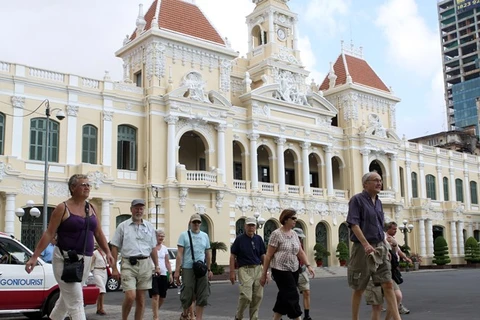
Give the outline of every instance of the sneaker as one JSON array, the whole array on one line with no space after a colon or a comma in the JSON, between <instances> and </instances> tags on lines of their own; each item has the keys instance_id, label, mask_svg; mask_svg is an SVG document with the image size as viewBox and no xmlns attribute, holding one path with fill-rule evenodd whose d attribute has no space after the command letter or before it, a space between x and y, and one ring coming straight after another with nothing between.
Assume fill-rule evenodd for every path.
<instances>
[{"instance_id":1,"label":"sneaker","mask_svg":"<svg viewBox=\"0 0 480 320\"><path fill-rule=\"evenodd\" d=\"M386 308L382 307L382 311L381 309L382 312L386 312Z\"/></svg>"},{"instance_id":2,"label":"sneaker","mask_svg":"<svg viewBox=\"0 0 480 320\"><path fill-rule=\"evenodd\" d=\"M399 313L402 314L409 314L410 312L410 310L406 308L402 305L400 305L399 309Z\"/></svg>"}]
</instances>

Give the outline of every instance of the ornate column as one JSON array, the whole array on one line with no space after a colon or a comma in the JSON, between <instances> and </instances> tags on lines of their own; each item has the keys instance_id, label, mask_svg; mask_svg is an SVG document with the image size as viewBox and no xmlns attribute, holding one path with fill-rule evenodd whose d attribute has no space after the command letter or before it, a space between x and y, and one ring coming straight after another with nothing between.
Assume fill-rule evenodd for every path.
<instances>
[{"instance_id":1,"label":"ornate column","mask_svg":"<svg viewBox=\"0 0 480 320\"><path fill-rule=\"evenodd\" d=\"M105 166L112 166L112 151L113 131L113 127L112 122L114 111L103 111L103 140L102 145L103 149L102 158L102 164Z\"/></svg>"},{"instance_id":2,"label":"ornate column","mask_svg":"<svg viewBox=\"0 0 480 320\"><path fill-rule=\"evenodd\" d=\"M284 138L278 138L274 141L277 143L277 165L278 169L277 174L278 178L279 190L280 193L285 193L285 173L284 152L284 144L287 140Z\"/></svg>"},{"instance_id":3,"label":"ornate column","mask_svg":"<svg viewBox=\"0 0 480 320\"><path fill-rule=\"evenodd\" d=\"M455 169L453 168L452 167L452 163L450 163L449 174L450 189L449 196L449 201L457 202L456 195L456 190L454 173Z\"/></svg>"},{"instance_id":4,"label":"ornate column","mask_svg":"<svg viewBox=\"0 0 480 320\"><path fill-rule=\"evenodd\" d=\"M420 161L419 166L419 182L420 180L419 186L421 193L421 197L422 199L426 199L427 198L426 187L425 175L424 171L424 167L423 158L421 157L419 161Z\"/></svg>"},{"instance_id":5,"label":"ornate column","mask_svg":"<svg viewBox=\"0 0 480 320\"><path fill-rule=\"evenodd\" d=\"M251 182L251 187L252 191L258 191L258 174L257 153L257 139L259 138L259 134L252 133L252 134L247 135L250 140L250 166L251 172L250 176Z\"/></svg>"},{"instance_id":6,"label":"ornate column","mask_svg":"<svg viewBox=\"0 0 480 320\"><path fill-rule=\"evenodd\" d=\"M369 172L369 157L368 157L371 151L365 148L360 151L360 152L362 156L362 167L363 173L362 171L362 176L367 173Z\"/></svg>"},{"instance_id":7,"label":"ornate column","mask_svg":"<svg viewBox=\"0 0 480 320\"><path fill-rule=\"evenodd\" d=\"M444 201L444 197L443 180L442 171L441 167L437 164L437 168L436 166L437 172L437 190L438 194L437 199L440 201Z\"/></svg>"},{"instance_id":8,"label":"ornate column","mask_svg":"<svg viewBox=\"0 0 480 320\"><path fill-rule=\"evenodd\" d=\"M451 246L450 244L452 256L456 257L458 255L457 244L457 234L456 221L451 221L450 224L450 228Z\"/></svg>"},{"instance_id":9,"label":"ornate column","mask_svg":"<svg viewBox=\"0 0 480 320\"><path fill-rule=\"evenodd\" d=\"M464 202L465 208L466 210L470 210L471 206L470 187L469 179L468 168L465 163L464 174Z\"/></svg>"},{"instance_id":10,"label":"ornate column","mask_svg":"<svg viewBox=\"0 0 480 320\"><path fill-rule=\"evenodd\" d=\"M463 234L464 222L462 221L458 221L458 229L457 227L458 233L458 254L461 256L465 254L464 250L464 246L465 240Z\"/></svg>"},{"instance_id":11,"label":"ornate column","mask_svg":"<svg viewBox=\"0 0 480 320\"><path fill-rule=\"evenodd\" d=\"M77 132L82 132L79 127L77 131L77 115L79 107L74 105L67 105L67 114L68 118L67 120L68 124L67 139L67 157L66 162L70 165L74 165L78 162L76 158L77 152Z\"/></svg>"},{"instance_id":12,"label":"ornate column","mask_svg":"<svg viewBox=\"0 0 480 320\"><path fill-rule=\"evenodd\" d=\"M222 181L225 186L226 182L226 171L225 156L226 152L225 147L225 131L228 125L224 124L220 124L216 126L216 129L218 133L218 140L217 153L218 157L217 159L218 163L218 167L221 171L222 175Z\"/></svg>"},{"instance_id":13,"label":"ornate column","mask_svg":"<svg viewBox=\"0 0 480 320\"><path fill-rule=\"evenodd\" d=\"M407 191L407 203L410 204L413 196L411 174L411 161L407 160L405 163L406 167L406 173Z\"/></svg>"},{"instance_id":14,"label":"ornate column","mask_svg":"<svg viewBox=\"0 0 480 320\"><path fill-rule=\"evenodd\" d=\"M399 190L398 185L398 175L397 160L397 156L396 154L392 154L390 155L391 165L392 185L392 189L395 193L396 192Z\"/></svg>"},{"instance_id":15,"label":"ornate column","mask_svg":"<svg viewBox=\"0 0 480 320\"><path fill-rule=\"evenodd\" d=\"M425 257L427 253L426 248L426 243L425 224L425 219L420 218L418 222L419 229L420 245L420 256Z\"/></svg>"},{"instance_id":16,"label":"ornate column","mask_svg":"<svg viewBox=\"0 0 480 320\"><path fill-rule=\"evenodd\" d=\"M293 34L294 37L293 42L293 50L298 50L298 41L299 37L298 24L298 18L292 18L292 22Z\"/></svg>"},{"instance_id":17,"label":"ornate column","mask_svg":"<svg viewBox=\"0 0 480 320\"><path fill-rule=\"evenodd\" d=\"M432 221L431 219L427 219L426 222L426 235L427 253L427 257L433 257L433 226Z\"/></svg>"},{"instance_id":18,"label":"ornate column","mask_svg":"<svg viewBox=\"0 0 480 320\"><path fill-rule=\"evenodd\" d=\"M304 194L306 195L310 195L311 193L310 184L309 153L309 149L311 145L310 143L304 142L301 144L302 152L302 170L303 176Z\"/></svg>"},{"instance_id":19,"label":"ornate column","mask_svg":"<svg viewBox=\"0 0 480 320\"><path fill-rule=\"evenodd\" d=\"M107 240L108 241L109 240L110 220L110 204L112 200L108 200L102 199L101 225L103 233L104 233Z\"/></svg>"},{"instance_id":20,"label":"ornate column","mask_svg":"<svg viewBox=\"0 0 480 320\"><path fill-rule=\"evenodd\" d=\"M17 159L22 159L23 135L24 110L25 101L25 97L17 96L12 96L11 99L13 110L12 136L16 138L11 139L11 144L12 156L19 158ZM45 108L45 106L42 107Z\"/></svg>"},{"instance_id":21,"label":"ornate column","mask_svg":"<svg viewBox=\"0 0 480 320\"><path fill-rule=\"evenodd\" d=\"M15 207L16 193L6 193L5 217L5 226L4 231L5 233L13 235L14 233L15 210Z\"/></svg>"},{"instance_id":22,"label":"ornate column","mask_svg":"<svg viewBox=\"0 0 480 320\"><path fill-rule=\"evenodd\" d=\"M333 180L332 163L332 152L333 148L331 146L327 146L323 148L325 152L326 172L327 192L327 196L329 197L334 196Z\"/></svg>"},{"instance_id":23,"label":"ornate column","mask_svg":"<svg viewBox=\"0 0 480 320\"><path fill-rule=\"evenodd\" d=\"M468 223L467 232L467 238L469 237L473 237L474 235L473 227L473 223L471 222Z\"/></svg>"},{"instance_id":24,"label":"ornate column","mask_svg":"<svg viewBox=\"0 0 480 320\"><path fill-rule=\"evenodd\" d=\"M175 116L170 115L163 118L168 123L167 138L167 182L174 182L176 179L176 171L175 161L177 153L176 142L176 123L178 122L179 118Z\"/></svg>"},{"instance_id":25,"label":"ornate column","mask_svg":"<svg viewBox=\"0 0 480 320\"><path fill-rule=\"evenodd\" d=\"M275 38L274 19L274 11L275 10L271 9L268 11L269 27L269 35L267 41L267 42L274 43L276 42Z\"/></svg>"}]
</instances>

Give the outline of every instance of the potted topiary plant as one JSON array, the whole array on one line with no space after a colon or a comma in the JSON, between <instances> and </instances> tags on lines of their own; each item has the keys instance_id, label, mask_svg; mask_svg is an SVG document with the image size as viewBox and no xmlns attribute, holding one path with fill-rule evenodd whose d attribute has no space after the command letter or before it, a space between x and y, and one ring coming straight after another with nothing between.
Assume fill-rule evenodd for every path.
<instances>
[{"instance_id":1,"label":"potted topiary plant","mask_svg":"<svg viewBox=\"0 0 480 320\"><path fill-rule=\"evenodd\" d=\"M345 266L347 261L349 257L349 250L347 244L344 242L342 241L338 243L336 251L337 253L336 257L339 259L340 265L341 266Z\"/></svg>"},{"instance_id":2,"label":"potted topiary plant","mask_svg":"<svg viewBox=\"0 0 480 320\"><path fill-rule=\"evenodd\" d=\"M314 247L315 254L314 255L316 261L317 267L321 267L323 264L323 259L326 257L330 256L330 252L326 250L326 249L322 244L318 243L316 243Z\"/></svg>"},{"instance_id":3,"label":"potted topiary plant","mask_svg":"<svg viewBox=\"0 0 480 320\"><path fill-rule=\"evenodd\" d=\"M480 248L477 240L473 237L469 237L466 241L465 244L465 261L466 259L468 265L476 268L480 261Z\"/></svg>"},{"instance_id":4,"label":"potted topiary plant","mask_svg":"<svg viewBox=\"0 0 480 320\"><path fill-rule=\"evenodd\" d=\"M435 239L434 244L434 256L432 262L438 265L439 266L445 267L445 265L451 262L451 261L448 254L448 246L446 241L444 237L440 236L439 236Z\"/></svg>"}]
</instances>

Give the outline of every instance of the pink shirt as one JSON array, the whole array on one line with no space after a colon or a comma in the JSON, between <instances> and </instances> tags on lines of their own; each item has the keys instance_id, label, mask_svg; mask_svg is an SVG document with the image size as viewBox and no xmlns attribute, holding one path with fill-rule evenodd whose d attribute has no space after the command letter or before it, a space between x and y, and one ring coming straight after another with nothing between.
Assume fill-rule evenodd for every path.
<instances>
[{"instance_id":1,"label":"pink shirt","mask_svg":"<svg viewBox=\"0 0 480 320\"><path fill-rule=\"evenodd\" d=\"M293 230L287 233L282 232L281 228L279 228L274 231L271 234L268 245L277 248L269 267L280 270L294 272L299 269L299 262L297 256L301 246L300 242L297 235Z\"/></svg>"}]
</instances>

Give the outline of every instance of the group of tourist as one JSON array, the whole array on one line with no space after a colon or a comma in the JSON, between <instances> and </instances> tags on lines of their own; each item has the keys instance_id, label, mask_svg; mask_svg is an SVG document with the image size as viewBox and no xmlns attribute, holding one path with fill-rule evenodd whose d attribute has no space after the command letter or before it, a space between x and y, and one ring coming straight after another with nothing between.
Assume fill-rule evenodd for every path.
<instances>
[{"instance_id":1,"label":"group of tourist","mask_svg":"<svg viewBox=\"0 0 480 320\"><path fill-rule=\"evenodd\" d=\"M130 203L131 218L119 224L112 240L108 243L98 223L94 206L87 202L91 188L86 175L76 174L69 179L68 187L72 197L57 206L53 212L47 229L42 236L32 256L24 267L29 274L41 256L52 261L55 277L60 287L60 295L49 319L63 319L68 315L73 320L86 320L83 304L82 286L91 270L101 291L97 303L97 314L104 315L104 299L107 267L112 267L112 276L121 281L124 293L124 300L122 304L122 320L126 320L135 301L135 320L144 319L145 301L145 291L148 290L152 299L153 319L159 320L158 311L165 299L168 286L173 282L180 286L180 299L182 307L181 320L201 319L210 294L209 282L212 278L210 241L208 235L200 230L202 219L197 213L190 217L188 230L180 234L177 245L176 267L173 274L169 259L168 252L163 242L166 234L161 230L155 230L152 224L143 219L146 201L137 198ZM256 320L263 295L263 287L273 279L278 289L276 301L273 307L273 320L279 320L283 316L300 320L303 313L305 320L310 320L310 295L309 278L316 276L303 249L302 239L306 237L301 228L296 228L297 216L295 209L285 209L279 216L281 227L272 232L267 247L256 231L257 221L253 216L245 219L245 232L237 237L232 245L229 262L231 283L239 282L239 296L235 319L243 319L244 311L248 308L249 318ZM367 290L367 303L372 305L372 319L379 319L384 297L387 303L387 319L401 320L400 314L410 312L401 303L402 296L399 287L392 280L389 252L408 260L398 247L394 237L397 227L395 223L388 223L385 234L383 208L378 196L383 184L379 173L369 172L362 177L363 191L350 199L347 222L351 231L352 248L348 268L348 284L353 289L352 300L352 319L359 319L359 308L363 292ZM82 282L66 282L62 280L64 261L70 257L71 251L76 252L85 265ZM122 260L121 276L116 264L118 255ZM303 312L300 306L300 291L303 295ZM97 244L94 252L94 238ZM44 250L49 246L54 250Z\"/></svg>"}]
</instances>

